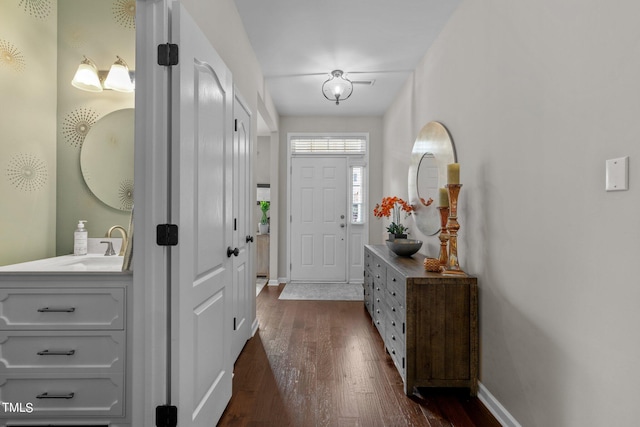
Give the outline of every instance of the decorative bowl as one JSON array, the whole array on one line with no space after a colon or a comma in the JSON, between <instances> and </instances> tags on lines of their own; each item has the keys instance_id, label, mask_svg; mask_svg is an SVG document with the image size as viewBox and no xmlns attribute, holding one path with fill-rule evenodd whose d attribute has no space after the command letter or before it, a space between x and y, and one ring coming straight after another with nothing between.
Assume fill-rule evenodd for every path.
<instances>
[{"instance_id":1,"label":"decorative bowl","mask_svg":"<svg viewBox=\"0 0 640 427\"><path fill-rule=\"evenodd\" d=\"M422 246L423 242L419 240L409 239L396 239L392 241L388 240L387 239L386 243L389 249L397 255L402 256L409 257L416 253Z\"/></svg>"}]
</instances>

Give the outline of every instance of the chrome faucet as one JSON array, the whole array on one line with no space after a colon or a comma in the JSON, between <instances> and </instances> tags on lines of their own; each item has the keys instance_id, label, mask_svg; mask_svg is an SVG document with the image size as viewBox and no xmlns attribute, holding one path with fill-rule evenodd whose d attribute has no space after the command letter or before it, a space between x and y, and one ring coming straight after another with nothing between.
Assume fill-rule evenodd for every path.
<instances>
[{"instance_id":1,"label":"chrome faucet","mask_svg":"<svg viewBox=\"0 0 640 427\"><path fill-rule=\"evenodd\" d=\"M111 256L115 255L115 252L113 248L113 244L112 241L100 241L100 243L105 243L107 244L107 248L105 254L105 256Z\"/></svg>"},{"instance_id":2,"label":"chrome faucet","mask_svg":"<svg viewBox=\"0 0 640 427\"><path fill-rule=\"evenodd\" d=\"M112 238L112 233L115 229L119 230L122 236L122 244L120 250L119 256L124 256L125 251L128 243L128 238L126 230L121 226L120 225L116 225L111 227L108 231L106 235L107 238Z\"/></svg>"}]
</instances>

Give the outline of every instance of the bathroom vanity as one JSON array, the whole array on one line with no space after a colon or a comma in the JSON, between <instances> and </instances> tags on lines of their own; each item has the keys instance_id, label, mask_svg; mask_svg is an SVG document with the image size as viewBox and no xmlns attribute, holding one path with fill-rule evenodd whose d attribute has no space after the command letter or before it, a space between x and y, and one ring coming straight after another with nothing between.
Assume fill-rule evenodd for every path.
<instances>
[{"instance_id":1,"label":"bathroom vanity","mask_svg":"<svg viewBox=\"0 0 640 427\"><path fill-rule=\"evenodd\" d=\"M132 273L119 271L118 262L122 263L122 257L97 256L66 256L33 262L46 271L35 271L33 265L26 267L22 264L0 268L0 401L13 404L0 409L0 426L82 425L91 426L130 427L130 419L130 359L131 337L128 326L131 318L129 297L132 280Z\"/></svg>"}]
</instances>

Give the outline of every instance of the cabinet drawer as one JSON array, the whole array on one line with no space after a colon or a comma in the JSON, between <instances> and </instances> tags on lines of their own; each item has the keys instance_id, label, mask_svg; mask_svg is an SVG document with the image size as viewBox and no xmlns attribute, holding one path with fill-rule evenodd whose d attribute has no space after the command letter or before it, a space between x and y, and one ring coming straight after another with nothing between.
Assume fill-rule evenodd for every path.
<instances>
[{"instance_id":1,"label":"cabinet drawer","mask_svg":"<svg viewBox=\"0 0 640 427\"><path fill-rule=\"evenodd\" d=\"M109 375L79 376L59 378L51 377L37 378L0 375L0 400L6 402L14 402L31 403L33 407L33 413L12 413L12 417L33 419L40 418L50 419L54 417L83 416L123 416L123 374Z\"/></svg>"},{"instance_id":2,"label":"cabinet drawer","mask_svg":"<svg viewBox=\"0 0 640 427\"><path fill-rule=\"evenodd\" d=\"M62 331L49 332L33 331L1 331L0 336L0 374L41 373L47 372L60 374L64 372L96 372L101 371L115 373L124 372L125 343L125 331L93 331L89 333L73 331L66 332Z\"/></svg>"},{"instance_id":3,"label":"cabinet drawer","mask_svg":"<svg viewBox=\"0 0 640 427\"><path fill-rule=\"evenodd\" d=\"M85 288L68 288L48 289L30 288L26 289L10 288L0 290L0 330L14 329L27 330L46 330L67 329L71 330L96 329L115 329L122 330L124 326L124 289L120 288L99 289Z\"/></svg>"},{"instance_id":4,"label":"cabinet drawer","mask_svg":"<svg viewBox=\"0 0 640 427\"><path fill-rule=\"evenodd\" d=\"M405 377L406 369L406 361L404 348L404 344L398 343L391 341L386 344L387 349L404 382L406 379L406 375Z\"/></svg>"},{"instance_id":5,"label":"cabinet drawer","mask_svg":"<svg viewBox=\"0 0 640 427\"><path fill-rule=\"evenodd\" d=\"M365 255L365 267L370 270L373 277L378 279L383 278L384 272L383 262L376 256L368 252Z\"/></svg>"},{"instance_id":6,"label":"cabinet drawer","mask_svg":"<svg viewBox=\"0 0 640 427\"><path fill-rule=\"evenodd\" d=\"M404 305L405 293L406 280L403 276L392 270L388 269L386 277L386 284L388 292L393 295L396 299Z\"/></svg>"}]
</instances>

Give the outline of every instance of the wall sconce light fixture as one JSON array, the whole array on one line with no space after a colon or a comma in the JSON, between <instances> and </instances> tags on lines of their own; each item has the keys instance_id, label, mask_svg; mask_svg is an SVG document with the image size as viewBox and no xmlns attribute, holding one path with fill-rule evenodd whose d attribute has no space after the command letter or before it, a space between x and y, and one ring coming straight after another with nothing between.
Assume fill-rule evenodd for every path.
<instances>
[{"instance_id":1,"label":"wall sconce light fixture","mask_svg":"<svg viewBox=\"0 0 640 427\"><path fill-rule=\"evenodd\" d=\"M327 100L335 101L336 105L339 105L339 102L345 100L350 97L353 91L353 83L343 75L343 71L339 70L335 70L331 72L331 78L325 81L322 86L323 94Z\"/></svg>"},{"instance_id":2,"label":"wall sconce light fixture","mask_svg":"<svg viewBox=\"0 0 640 427\"><path fill-rule=\"evenodd\" d=\"M85 56L80 64L71 82L72 86L85 91L94 92L102 92L103 89L98 76L98 71L94 62Z\"/></svg>"},{"instance_id":3,"label":"wall sconce light fixture","mask_svg":"<svg viewBox=\"0 0 640 427\"><path fill-rule=\"evenodd\" d=\"M73 86L79 89L92 92L101 92L105 89L115 90L115 91L128 93L133 92L135 88L134 82L134 72L129 70L125 61L118 56L116 60L108 72L104 70L98 70L94 62L85 56L83 60L80 64L71 82Z\"/></svg>"}]
</instances>

